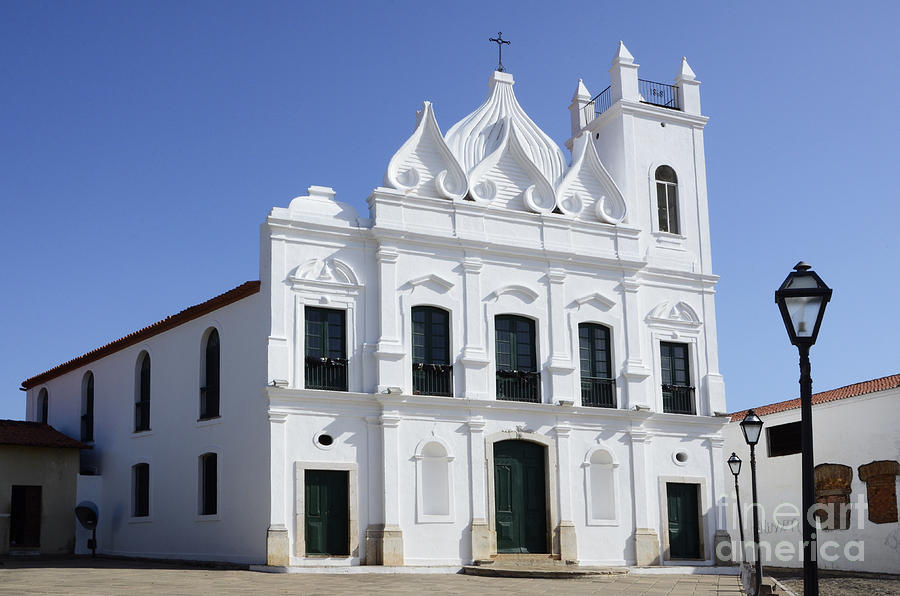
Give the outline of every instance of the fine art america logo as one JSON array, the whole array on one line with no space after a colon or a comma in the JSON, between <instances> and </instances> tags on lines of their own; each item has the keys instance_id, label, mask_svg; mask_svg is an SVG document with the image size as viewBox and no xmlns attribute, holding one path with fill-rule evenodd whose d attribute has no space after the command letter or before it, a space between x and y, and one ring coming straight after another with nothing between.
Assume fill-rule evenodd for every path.
<instances>
[{"instance_id":1,"label":"fine art america logo","mask_svg":"<svg viewBox=\"0 0 900 596\"><path fill-rule=\"evenodd\" d=\"M868 507L862 495L858 495L855 502L817 503L811 507L807 515L816 532L812 535L817 547L813 549L813 556L819 561L829 563L841 560L856 562L865 560L865 541L861 539L845 540L826 539L832 530L864 530ZM794 503L784 502L775 507L769 516L762 505L756 505L760 527L760 539L759 548L762 561L787 563L801 560L804 544L801 537L801 511ZM753 541L753 504L742 508L746 539L743 545L743 561L755 560L756 545ZM722 559L729 559L734 548L740 549L738 536L733 536L731 544L724 542L716 545L716 556ZM731 506L733 528L739 527L737 506ZM780 533L792 534L783 538L777 537ZM841 538L839 531L834 537ZM851 534L858 537L858 531Z\"/></svg>"}]
</instances>

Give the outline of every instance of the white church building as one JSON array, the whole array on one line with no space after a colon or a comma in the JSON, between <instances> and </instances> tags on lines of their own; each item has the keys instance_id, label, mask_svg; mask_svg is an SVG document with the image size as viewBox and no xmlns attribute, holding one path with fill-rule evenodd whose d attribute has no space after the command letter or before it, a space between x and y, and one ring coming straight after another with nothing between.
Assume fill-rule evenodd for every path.
<instances>
[{"instance_id":1,"label":"white church building","mask_svg":"<svg viewBox=\"0 0 900 596\"><path fill-rule=\"evenodd\" d=\"M485 101L443 134L431 104L424 102L411 135L388 161L383 181L369 196L366 218L320 185L269 213L261 229L260 278L27 380L27 416L94 445L83 453L78 499L99 505L98 548L100 553L295 566L325 565L454 566L525 553L589 565L713 565L720 561L715 546L727 542L723 438L725 393L718 362L703 136L698 80L683 60L673 84L640 80L634 58L620 42L606 90L594 97L580 81L569 108L572 128L568 155L532 121L517 101L511 73L491 72ZM87 534L79 529L77 549L83 553Z\"/></svg>"}]
</instances>

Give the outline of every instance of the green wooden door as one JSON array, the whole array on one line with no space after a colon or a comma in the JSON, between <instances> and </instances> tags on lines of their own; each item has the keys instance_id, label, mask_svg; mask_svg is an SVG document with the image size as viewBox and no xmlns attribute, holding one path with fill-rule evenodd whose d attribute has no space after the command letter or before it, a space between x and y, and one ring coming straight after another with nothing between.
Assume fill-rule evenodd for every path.
<instances>
[{"instance_id":1,"label":"green wooden door","mask_svg":"<svg viewBox=\"0 0 900 596\"><path fill-rule=\"evenodd\" d=\"M305 474L305 543L307 555L349 555L349 545L348 522L349 518L348 495L348 475L347 471L312 470L306 469Z\"/></svg>"},{"instance_id":2,"label":"green wooden door","mask_svg":"<svg viewBox=\"0 0 900 596\"><path fill-rule=\"evenodd\" d=\"M498 553L548 553L548 546L546 523L545 474L544 447L530 442L512 440L494 443L495 507Z\"/></svg>"},{"instance_id":3,"label":"green wooden door","mask_svg":"<svg viewBox=\"0 0 900 596\"><path fill-rule=\"evenodd\" d=\"M698 485L694 484L672 483L667 483L668 530L669 534L670 559L700 559L700 540L698 494Z\"/></svg>"}]
</instances>

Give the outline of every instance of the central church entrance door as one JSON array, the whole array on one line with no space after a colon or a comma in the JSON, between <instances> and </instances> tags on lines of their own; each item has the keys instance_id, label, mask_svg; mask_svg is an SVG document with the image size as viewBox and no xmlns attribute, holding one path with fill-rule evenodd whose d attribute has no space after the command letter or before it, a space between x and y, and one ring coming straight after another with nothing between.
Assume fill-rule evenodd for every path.
<instances>
[{"instance_id":1,"label":"central church entrance door","mask_svg":"<svg viewBox=\"0 0 900 596\"><path fill-rule=\"evenodd\" d=\"M495 514L498 553L548 553L545 467L544 446L521 440L509 440L494 443Z\"/></svg>"}]
</instances>

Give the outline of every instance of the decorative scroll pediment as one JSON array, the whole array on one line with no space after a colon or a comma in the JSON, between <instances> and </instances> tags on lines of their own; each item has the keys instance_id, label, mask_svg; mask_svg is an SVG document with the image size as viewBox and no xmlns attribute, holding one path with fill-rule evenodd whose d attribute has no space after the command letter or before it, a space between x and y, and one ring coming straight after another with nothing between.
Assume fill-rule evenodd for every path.
<instances>
[{"instance_id":1,"label":"decorative scroll pediment","mask_svg":"<svg viewBox=\"0 0 900 596\"><path fill-rule=\"evenodd\" d=\"M673 304L669 301L665 301L656 306L647 317L648 321L659 324L663 324L693 327L699 327L701 323L700 319L695 310L689 305L682 301Z\"/></svg>"},{"instance_id":2,"label":"decorative scroll pediment","mask_svg":"<svg viewBox=\"0 0 900 596\"><path fill-rule=\"evenodd\" d=\"M572 163L556 190L558 207L564 214L574 217L586 217L589 205L593 205L593 213L600 221L611 224L619 224L626 216L626 205L623 195L600 160L589 134L583 134L574 140Z\"/></svg>"},{"instance_id":3,"label":"decorative scroll pediment","mask_svg":"<svg viewBox=\"0 0 900 596\"><path fill-rule=\"evenodd\" d=\"M510 118L499 120L491 132L499 135L494 148L470 173L470 197L479 202L490 202L497 196L498 186L492 179L492 174L498 168L502 169L504 163L510 163L502 159L508 154L521 172L504 172L505 177L521 179L524 173L528 185L522 190L522 199L527 208L536 213L549 213L556 207L556 197L552 186L532 160L528 150L523 143L523 136L518 127ZM512 166L513 171L517 168Z\"/></svg>"},{"instance_id":4,"label":"decorative scroll pediment","mask_svg":"<svg viewBox=\"0 0 900 596\"><path fill-rule=\"evenodd\" d=\"M416 128L410 137L393 156L384 175L384 186L404 191L411 191L428 196L433 195L449 199L462 199L468 190L468 185L465 173L444 140L436 121L431 103L426 101L418 112Z\"/></svg>"},{"instance_id":5,"label":"decorative scroll pediment","mask_svg":"<svg viewBox=\"0 0 900 596\"><path fill-rule=\"evenodd\" d=\"M565 157L555 142L534 123L519 104L513 91L514 80L509 73L495 71L491 76L489 96L481 106L453 126L446 135L447 145L470 178L470 190L478 184L471 181L474 169L501 147L501 138L510 133L510 127L514 128L517 139L525 158L544 180L548 181L551 186L558 182L565 168ZM532 191L540 196L535 202L543 209L540 185L535 182L536 188ZM476 200L491 196L485 187L477 195ZM485 172L485 168L480 168L481 174Z\"/></svg>"},{"instance_id":6,"label":"decorative scroll pediment","mask_svg":"<svg viewBox=\"0 0 900 596\"><path fill-rule=\"evenodd\" d=\"M525 286L519 285L507 285L492 292L488 297L489 299L498 300L501 295L508 294L512 294L517 296L525 302L532 302L538 298L539 294L533 290Z\"/></svg>"},{"instance_id":7,"label":"decorative scroll pediment","mask_svg":"<svg viewBox=\"0 0 900 596\"><path fill-rule=\"evenodd\" d=\"M314 258L295 268L289 276L289 280L293 283L309 283L352 286L359 286L358 278L350 267L345 263L335 258Z\"/></svg>"},{"instance_id":8,"label":"decorative scroll pediment","mask_svg":"<svg viewBox=\"0 0 900 596\"><path fill-rule=\"evenodd\" d=\"M612 308L615 304L614 301L604 296L598 292L596 292L582 297L575 300L573 304L580 306L590 303L593 303L605 310Z\"/></svg>"},{"instance_id":9,"label":"decorative scroll pediment","mask_svg":"<svg viewBox=\"0 0 900 596\"><path fill-rule=\"evenodd\" d=\"M454 287L454 283L443 278L435 274L428 274L410 280L401 286L404 289L408 289L413 292L417 286L426 286L440 293L445 293Z\"/></svg>"}]
</instances>

